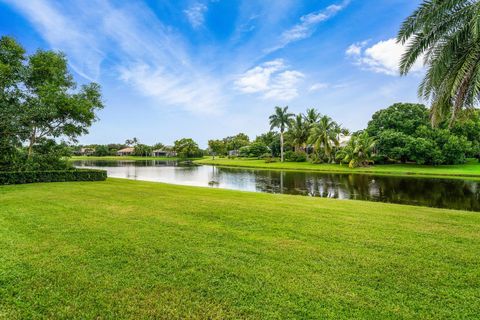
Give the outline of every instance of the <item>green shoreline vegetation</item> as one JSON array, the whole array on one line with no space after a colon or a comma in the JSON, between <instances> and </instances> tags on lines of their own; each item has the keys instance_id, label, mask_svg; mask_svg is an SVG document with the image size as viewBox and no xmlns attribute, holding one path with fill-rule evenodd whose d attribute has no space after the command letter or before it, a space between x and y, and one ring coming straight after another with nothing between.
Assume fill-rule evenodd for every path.
<instances>
[{"instance_id":1,"label":"green shoreline vegetation","mask_svg":"<svg viewBox=\"0 0 480 320\"><path fill-rule=\"evenodd\" d=\"M155 160L164 161L169 160L174 161L183 159L176 157L161 157L139 156L72 156L67 159L70 161L80 161L84 160L97 161L134 161ZM192 159L187 159L190 160Z\"/></svg>"},{"instance_id":2,"label":"green shoreline vegetation","mask_svg":"<svg viewBox=\"0 0 480 320\"><path fill-rule=\"evenodd\" d=\"M478 213L360 201L349 201L190 187L110 178L105 182L49 183L0 187L1 208L0 216L0 315L9 319L32 318L208 318L212 319L333 318L475 318L480 307L480 270L479 266L480 238Z\"/></svg>"},{"instance_id":3,"label":"green shoreline vegetation","mask_svg":"<svg viewBox=\"0 0 480 320\"><path fill-rule=\"evenodd\" d=\"M477 159L470 159L466 164L430 166L425 165L407 164L375 165L367 167L363 167L351 168L347 165L335 164L314 164L307 162L265 162L264 160L252 159L242 159L214 158L209 157L199 160L195 160L194 163L208 165L206 164L227 167L232 167L256 169L275 170L310 171L328 173L374 174L390 175L405 176L403 175L454 177L463 177L480 178L480 164Z\"/></svg>"}]
</instances>

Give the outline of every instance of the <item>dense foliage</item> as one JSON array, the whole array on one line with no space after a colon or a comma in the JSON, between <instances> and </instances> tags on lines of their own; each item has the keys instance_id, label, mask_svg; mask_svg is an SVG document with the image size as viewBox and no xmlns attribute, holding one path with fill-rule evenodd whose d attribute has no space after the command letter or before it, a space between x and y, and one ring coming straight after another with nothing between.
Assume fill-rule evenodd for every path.
<instances>
[{"instance_id":1,"label":"dense foliage","mask_svg":"<svg viewBox=\"0 0 480 320\"><path fill-rule=\"evenodd\" d=\"M190 158L199 157L203 156L203 153L198 146L198 145L193 139L189 138L181 138L183 139L175 140L173 150L176 152L179 157L184 158Z\"/></svg>"},{"instance_id":2,"label":"dense foliage","mask_svg":"<svg viewBox=\"0 0 480 320\"><path fill-rule=\"evenodd\" d=\"M0 185L13 184L21 184L41 182L55 182L78 181L104 181L107 177L106 171L100 170L83 169L81 170L62 170L40 171L20 171L8 172L0 171Z\"/></svg>"},{"instance_id":3,"label":"dense foliage","mask_svg":"<svg viewBox=\"0 0 480 320\"><path fill-rule=\"evenodd\" d=\"M77 85L69 71L66 58L62 53L40 50L31 55L26 55L25 50L12 37L0 37L0 170L34 170L63 169L66 165L61 159L69 154L69 149L58 143L59 138L75 141L77 137L88 132L88 129L96 119L95 112L103 107L101 98L100 87L94 83L83 85L77 91Z\"/></svg>"},{"instance_id":4,"label":"dense foliage","mask_svg":"<svg viewBox=\"0 0 480 320\"><path fill-rule=\"evenodd\" d=\"M457 122L450 131L445 123L440 123L438 127L431 127L429 122L428 109L420 104L404 104L398 103L375 113L368 125L366 132L377 140L376 148L377 158L380 162L385 161L415 162L419 164L456 164L465 162L467 157L477 156L479 154L480 120L478 112L471 112L468 116L468 120Z\"/></svg>"}]
</instances>

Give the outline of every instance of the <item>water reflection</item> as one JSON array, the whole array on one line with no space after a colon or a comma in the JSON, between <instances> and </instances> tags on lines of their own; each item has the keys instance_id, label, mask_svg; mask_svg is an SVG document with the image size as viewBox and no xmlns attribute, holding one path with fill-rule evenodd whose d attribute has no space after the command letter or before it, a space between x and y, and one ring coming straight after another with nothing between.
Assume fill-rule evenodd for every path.
<instances>
[{"instance_id":1,"label":"water reflection","mask_svg":"<svg viewBox=\"0 0 480 320\"><path fill-rule=\"evenodd\" d=\"M75 162L75 166L82 167L100 168L107 170L109 177L124 178L198 186L205 186L248 191L291 194L342 199L369 200L456 209L480 211L480 201L479 182L473 180L421 178L417 177L398 177L352 174L326 174L322 173L258 170L231 168L221 168L213 166L198 166L187 163L172 161L83 161Z\"/></svg>"}]
</instances>

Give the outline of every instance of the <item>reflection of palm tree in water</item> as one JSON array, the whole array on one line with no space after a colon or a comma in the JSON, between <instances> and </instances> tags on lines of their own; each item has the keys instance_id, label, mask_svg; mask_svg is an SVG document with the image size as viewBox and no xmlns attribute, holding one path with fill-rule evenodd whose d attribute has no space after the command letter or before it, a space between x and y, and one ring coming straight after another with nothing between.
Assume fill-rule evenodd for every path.
<instances>
[{"instance_id":1,"label":"reflection of palm tree in water","mask_svg":"<svg viewBox=\"0 0 480 320\"><path fill-rule=\"evenodd\" d=\"M219 178L218 169L215 167L217 166L212 166L212 170L210 175L208 185L211 186L218 186L219 184Z\"/></svg>"}]
</instances>

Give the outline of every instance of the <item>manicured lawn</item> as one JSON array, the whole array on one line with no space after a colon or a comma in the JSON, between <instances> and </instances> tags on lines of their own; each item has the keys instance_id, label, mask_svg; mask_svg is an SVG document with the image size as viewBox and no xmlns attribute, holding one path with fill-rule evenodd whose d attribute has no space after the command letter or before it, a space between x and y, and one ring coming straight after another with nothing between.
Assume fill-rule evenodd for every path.
<instances>
[{"instance_id":1,"label":"manicured lawn","mask_svg":"<svg viewBox=\"0 0 480 320\"><path fill-rule=\"evenodd\" d=\"M477 317L480 306L480 214L465 212L357 201L343 201L304 197L251 193L114 179L103 182L52 183L0 187L0 318L11 319L60 318L107 319L133 318L198 319L259 319L418 318L444 319Z\"/></svg>"},{"instance_id":2,"label":"manicured lawn","mask_svg":"<svg viewBox=\"0 0 480 320\"><path fill-rule=\"evenodd\" d=\"M114 161L121 160L178 160L178 158L174 157L150 157L128 156L73 156L68 159L72 161L83 160L93 160L91 161L102 160Z\"/></svg>"},{"instance_id":3,"label":"manicured lawn","mask_svg":"<svg viewBox=\"0 0 480 320\"><path fill-rule=\"evenodd\" d=\"M425 165L406 164L376 165L368 167L351 169L348 165L330 164L314 164L307 162L279 162L267 163L263 160L249 159L237 159L217 158L214 160L210 157L199 160L195 160L196 163L203 164L213 164L221 166L257 168L268 169L296 170L305 171L334 172L366 173L398 175L409 175L413 174L418 175L451 176L474 177L480 177L480 163L475 159L470 159L467 163L458 165L429 166Z\"/></svg>"}]
</instances>

